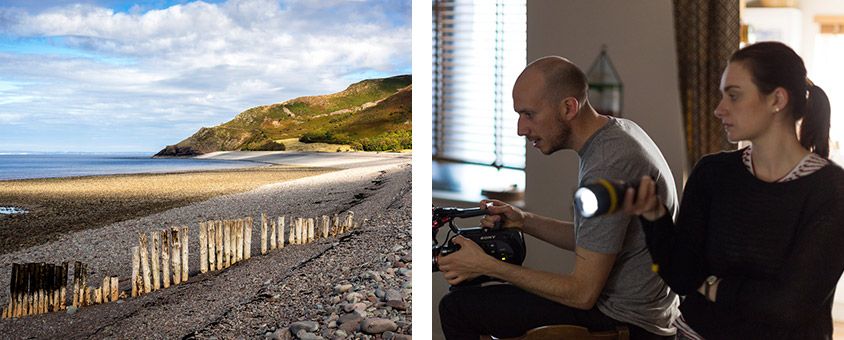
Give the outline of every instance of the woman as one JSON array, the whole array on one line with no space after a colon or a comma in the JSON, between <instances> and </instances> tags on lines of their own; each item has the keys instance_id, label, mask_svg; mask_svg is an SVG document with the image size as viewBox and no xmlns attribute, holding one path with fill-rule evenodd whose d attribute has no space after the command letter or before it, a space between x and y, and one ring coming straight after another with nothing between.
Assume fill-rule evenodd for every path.
<instances>
[{"instance_id":1,"label":"woman","mask_svg":"<svg viewBox=\"0 0 844 340\"><path fill-rule=\"evenodd\" d=\"M723 96L715 112L731 142L750 141L752 145L740 150L705 156L697 163L686 184L676 224L656 197L654 181L644 177L637 191L629 189L625 197L625 212L641 216L655 268L674 291L685 296L680 308L683 315L677 322L679 330L689 338L728 339L830 339L832 335L831 309L835 288L844 267L844 170L828 160L830 108L826 93L808 80L802 59L786 45L774 42L764 42L748 46L734 53L722 77L720 86Z\"/></svg>"}]
</instances>

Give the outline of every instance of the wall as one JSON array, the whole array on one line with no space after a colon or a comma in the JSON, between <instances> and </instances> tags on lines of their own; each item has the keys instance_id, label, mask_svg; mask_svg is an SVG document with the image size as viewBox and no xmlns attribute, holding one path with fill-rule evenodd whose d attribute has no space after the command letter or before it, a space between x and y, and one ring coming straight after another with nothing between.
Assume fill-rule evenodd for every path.
<instances>
[{"instance_id":1,"label":"wall","mask_svg":"<svg viewBox=\"0 0 844 340\"><path fill-rule=\"evenodd\" d=\"M679 100L672 6L670 0L631 0L627 1L607 0L528 0L528 61L547 55L560 55L568 58L586 71L598 55L602 44L608 45L608 52L622 80L624 87L623 117L634 120L646 130L662 150L671 167L680 194L684 175L685 155ZM526 206L529 211L561 219L572 220L571 198L577 183L578 159L573 151L564 151L547 157L532 149L527 150L526 178ZM570 254L528 238L528 258L526 265L548 271L565 273L571 270L574 257ZM437 302L448 290L441 275L435 273L433 285L433 339L442 339L437 310ZM458 202L436 201L438 205Z\"/></svg>"}]
</instances>

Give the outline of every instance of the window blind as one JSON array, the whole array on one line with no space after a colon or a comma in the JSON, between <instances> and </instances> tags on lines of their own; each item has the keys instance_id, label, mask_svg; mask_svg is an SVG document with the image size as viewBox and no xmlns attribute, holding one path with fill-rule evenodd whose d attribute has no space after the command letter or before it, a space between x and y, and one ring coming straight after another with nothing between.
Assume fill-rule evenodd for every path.
<instances>
[{"instance_id":1,"label":"window blind","mask_svg":"<svg viewBox=\"0 0 844 340\"><path fill-rule=\"evenodd\" d=\"M486 165L499 168L524 169L525 161L525 139L516 135L518 115L513 111L511 92L513 84L526 64L526 0L473 1L469 0L433 0L433 111L433 159L442 161Z\"/></svg>"}]
</instances>

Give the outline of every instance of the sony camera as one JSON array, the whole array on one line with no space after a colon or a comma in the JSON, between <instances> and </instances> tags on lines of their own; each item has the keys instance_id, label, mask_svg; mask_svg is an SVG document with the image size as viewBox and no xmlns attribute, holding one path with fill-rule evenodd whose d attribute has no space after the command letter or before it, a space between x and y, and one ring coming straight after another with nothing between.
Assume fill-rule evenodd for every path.
<instances>
[{"instance_id":1,"label":"sony camera","mask_svg":"<svg viewBox=\"0 0 844 340\"><path fill-rule=\"evenodd\" d=\"M437 256L445 256L459 250L460 246L452 242L453 238L459 235L467 238L475 242L489 255L499 260L518 265L522 264L526 255L526 247L522 232L515 229L505 229L498 225L493 228L474 227L468 228L458 228L453 224L454 219L481 216L486 214L486 210L479 208L455 208L451 207L439 208L434 207L432 211L433 219L432 223L433 231L432 263L434 272L438 272ZM447 224L450 229L444 244L440 245L437 236L439 229ZM459 285L471 285L478 284L492 280L488 277L482 276ZM453 231L454 235L450 236Z\"/></svg>"}]
</instances>

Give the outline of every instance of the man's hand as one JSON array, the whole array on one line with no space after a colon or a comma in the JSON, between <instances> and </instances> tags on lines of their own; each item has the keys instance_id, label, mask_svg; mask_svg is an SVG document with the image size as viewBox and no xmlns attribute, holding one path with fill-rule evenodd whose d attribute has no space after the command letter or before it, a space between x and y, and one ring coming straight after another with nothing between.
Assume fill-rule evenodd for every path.
<instances>
[{"instance_id":1,"label":"man's hand","mask_svg":"<svg viewBox=\"0 0 844 340\"><path fill-rule=\"evenodd\" d=\"M503 227L510 228L523 229L525 221L526 215L524 211L504 202L497 200L481 200L481 208L487 210L487 215L482 218L481 222L481 226L485 228L493 228L497 222L501 221Z\"/></svg>"},{"instance_id":2,"label":"man's hand","mask_svg":"<svg viewBox=\"0 0 844 340\"><path fill-rule=\"evenodd\" d=\"M450 285L456 285L462 282L473 279L488 272L488 268L495 265L497 260L487 254L473 241L462 236L457 236L451 241L455 244L460 245L460 250L445 256L438 256L437 261L439 268L443 273L445 278Z\"/></svg>"}]
</instances>

